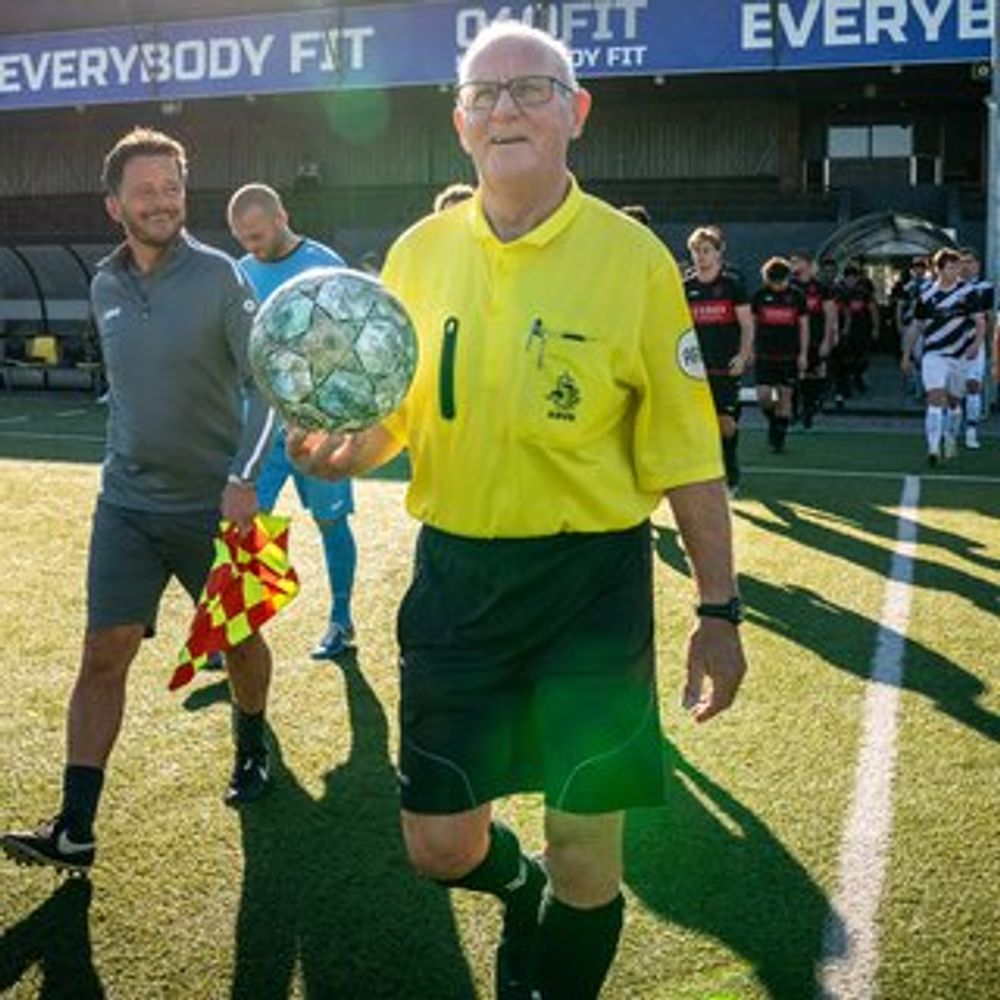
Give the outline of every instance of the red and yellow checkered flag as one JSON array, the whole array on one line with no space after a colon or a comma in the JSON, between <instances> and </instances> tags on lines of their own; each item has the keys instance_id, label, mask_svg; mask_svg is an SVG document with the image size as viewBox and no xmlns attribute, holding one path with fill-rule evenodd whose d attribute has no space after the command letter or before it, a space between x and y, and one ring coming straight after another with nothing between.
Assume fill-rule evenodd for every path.
<instances>
[{"instance_id":1,"label":"red and yellow checkered flag","mask_svg":"<svg viewBox=\"0 0 1000 1000\"><path fill-rule=\"evenodd\" d=\"M178 662L169 684L170 690L176 690L190 681L212 654L230 649L256 631L296 596L299 590L298 576L289 563L288 548L290 518L260 513L255 516L251 530L242 536L234 522L222 520L215 541L215 559L194 614L187 641L178 654Z\"/></svg>"}]
</instances>

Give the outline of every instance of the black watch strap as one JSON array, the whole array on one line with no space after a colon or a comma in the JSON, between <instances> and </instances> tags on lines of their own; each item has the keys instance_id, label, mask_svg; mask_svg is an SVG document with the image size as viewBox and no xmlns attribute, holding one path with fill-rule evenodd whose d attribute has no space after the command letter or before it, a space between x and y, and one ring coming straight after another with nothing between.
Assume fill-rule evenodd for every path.
<instances>
[{"instance_id":1,"label":"black watch strap","mask_svg":"<svg viewBox=\"0 0 1000 1000\"><path fill-rule=\"evenodd\" d=\"M698 617L723 619L735 625L741 624L743 620L743 606L740 597L734 597L723 603L702 603L697 605L695 610Z\"/></svg>"}]
</instances>

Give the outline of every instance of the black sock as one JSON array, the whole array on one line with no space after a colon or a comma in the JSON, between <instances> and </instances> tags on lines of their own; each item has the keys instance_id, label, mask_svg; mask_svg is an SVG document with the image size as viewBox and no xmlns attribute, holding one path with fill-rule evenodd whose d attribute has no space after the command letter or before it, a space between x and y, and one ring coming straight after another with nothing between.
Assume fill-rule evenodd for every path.
<instances>
[{"instance_id":1,"label":"black sock","mask_svg":"<svg viewBox=\"0 0 1000 1000\"><path fill-rule=\"evenodd\" d=\"M490 843L486 855L477 867L460 878L447 880L435 880L447 888L460 888L489 893L507 904L516 898L519 890L527 885L531 866L538 867L537 863L523 854L516 833L502 822L493 819L489 827Z\"/></svg>"},{"instance_id":2,"label":"black sock","mask_svg":"<svg viewBox=\"0 0 1000 1000\"><path fill-rule=\"evenodd\" d=\"M234 704L233 709L233 727L238 754L259 757L266 752L264 740L264 711L252 714L245 712Z\"/></svg>"},{"instance_id":3,"label":"black sock","mask_svg":"<svg viewBox=\"0 0 1000 1000\"><path fill-rule=\"evenodd\" d=\"M739 468L737 451L739 431L735 431L731 437L722 437L722 447L727 485L734 488L739 482Z\"/></svg>"},{"instance_id":4,"label":"black sock","mask_svg":"<svg viewBox=\"0 0 1000 1000\"><path fill-rule=\"evenodd\" d=\"M93 835L92 826L95 819L104 779L104 770L97 767L81 765L65 765L63 780L63 796L60 816L72 837L79 841L90 840Z\"/></svg>"},{"instance_id":5,"label":"black sock","mask_svg":"<svg viewBox=\"0 0 1000 1000\"><path fill-rule=\"evenodd\" d=\"M542 905L537 982L543 1000L591 1000L597 998L616 951L623 921L624 900L620 893L611 902L595 909L584 910L569 906L550 895Z\"/></svg>"},{"instance_id":6,"label":"black sock","mask_svg":"<svg viewBox=\"0 0 1000 1000\"><path fill-rule=\"evenodd\" d=\"M789 417L775 417L774 423L775 445L779 450L784 447L789 421Z\"/></svg>"}]
</instances>

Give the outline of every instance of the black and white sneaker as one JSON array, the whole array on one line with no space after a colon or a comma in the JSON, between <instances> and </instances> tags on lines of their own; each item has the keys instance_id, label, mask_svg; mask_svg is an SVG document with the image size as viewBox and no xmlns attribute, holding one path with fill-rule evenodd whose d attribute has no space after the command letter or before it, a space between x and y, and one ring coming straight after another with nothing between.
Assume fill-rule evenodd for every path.
<instances>
[{"instance_id":1,"label":"black and white sneaker","mask_svg":"<svg viewBox=\"0 0 1000 1000\"><path fill-rule=\"evenodd\" d=\"M238 753L230 780L224 796L225 804L235 808L256 800L262 796L268 787L270 778L268 753L263 751L253 754Z\"/></svg>"},{"instance_id":2,"label":"black and white sneaker","mask_svg":"<svg viewBox=\"0 0 1000 1000\"><path fill-rule=\"evenodd\" d=\"M94 838L78 840L71 836L59 816L40 824L34 832L8 832L0 838L0 845L5 853L17 863L25 865L47 865L71 873L84 875L88 873L94 861L96 850Z\"/></svg>"},{"instance_id":3,"label":"black and white sneaker","mask_svg":"<svg viewBox=\"0 0 1000 1000\"><path fill-rule=\"evenodd\" d=\"M537 995L534 988L539 932L539 912L548 880L547 873L537 858L525 859L524 881L505 908L501 939L496 954L495 984L497 1000L533 1000Z\"/></svg>"}]
</instances>

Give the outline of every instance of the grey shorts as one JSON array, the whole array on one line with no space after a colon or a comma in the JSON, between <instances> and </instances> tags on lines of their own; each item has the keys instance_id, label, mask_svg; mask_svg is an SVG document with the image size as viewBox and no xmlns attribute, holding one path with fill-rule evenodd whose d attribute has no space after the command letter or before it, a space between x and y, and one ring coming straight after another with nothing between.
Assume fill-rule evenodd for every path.
<instances>
[{"instance_id":1,"label":"grey shorts","mask_svg":"<svg viewBox=\"0 0 1000 1000\"><path fill-rule=\"evenodd\" d=\"M172 513L155 513L122 508L98 500L93 517L87 572L87 628L91 631L118 625L144 625L146 637L154 635L159 602L170 578L175 576L193 599L198 599L213 561L213 540L220 518L219 510Z\"/></svg>"}]
</instances>

